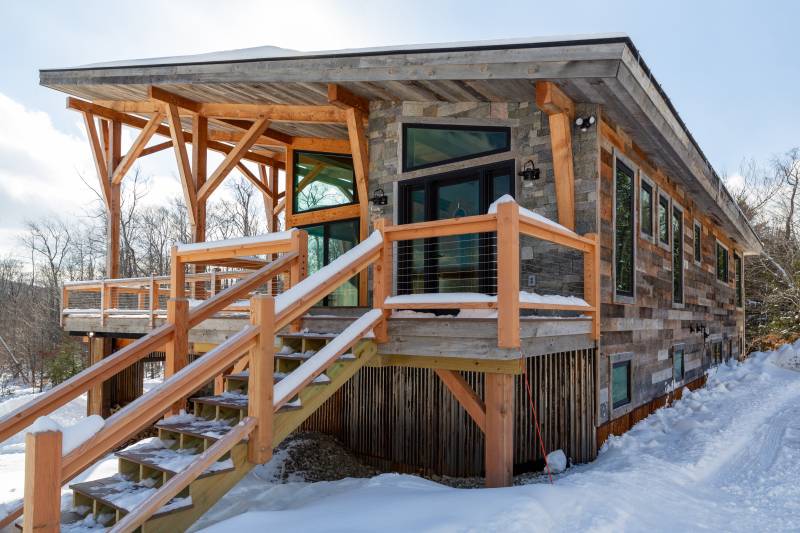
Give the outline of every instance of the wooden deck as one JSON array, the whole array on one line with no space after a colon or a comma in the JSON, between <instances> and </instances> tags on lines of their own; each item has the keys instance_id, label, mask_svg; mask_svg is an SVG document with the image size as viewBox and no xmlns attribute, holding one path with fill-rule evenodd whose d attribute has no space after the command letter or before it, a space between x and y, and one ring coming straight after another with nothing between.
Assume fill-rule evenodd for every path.
<instances>
[{"instance_id":1,"label":"wooden deck","mask_svg":"<svg viewBox=\"0 0 800 533\"><path fill-rule=\"evenodd\" d=\"M497 320L493 318L458 318L451 316L423 317L392 317L389 321L389 342L379 345L379 355L386 356L452 358L506 361L551 353L595 347L591 335L591 319L587 317L552 317L532 316L520 318L521 349L497 348ZM64 329L74 335L88 335L136 338L150 331L149 319L145 317L138 318L131 315L108 317L101 327L98 316L64 316ZM197 343L218 344L242 329L250 318L242 315L208 319L189 333L190 342ZM310 332L339 333L355 318L364 312L363 308L346 309L321 309L304 317L302 327ZM166 318L156 318L156 326L163 324ZM399 364L401 359L394 357Z\"/></svg>"}]
</instances>

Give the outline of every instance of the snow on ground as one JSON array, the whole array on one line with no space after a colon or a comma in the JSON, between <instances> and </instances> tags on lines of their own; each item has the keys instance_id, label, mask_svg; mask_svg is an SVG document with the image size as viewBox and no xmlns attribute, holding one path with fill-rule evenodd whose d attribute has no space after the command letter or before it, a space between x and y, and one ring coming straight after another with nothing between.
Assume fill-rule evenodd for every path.
<instances>
[{"instance_id":1,"label":"snow on ground","mask_svg":"<svg viewBox=\"0 0 800 533\"><path fill-rule=\"evenodd\" d=\"M685 391L683 399L651 415L624 435L610 438L594 463L573 467L555 477L555 485L539 482L502 489L454 489L411 475L385 474L370 478L311 483L296 480L285 483L275 482L286 454L279 452L269 464L255 469L195 525L207 532L284 530L309 531L599 531L800 531L800 372L792 371L800 360L800 342L775 352L753 354L744 364L730 363L710 371L707 387L694 392Z\"/></svg>"},{"instance_id":2,"label":"snow on ground","mask_svg":"<svg viewBox=\"0 0 800 533\"><path fill-rule=\"evenodd\" d=\"M24 442L26 429L0 444L0 515L5 515L8 507L13 505L23 497L24 483ZM96 425L96 420L92 420L86 416L86 395L84 394L56 410L48 418L61 427L78 427L85 426L88 419L90 424ZM112 453L76 478L74 482L96 479L114 475L117 471L117 461ZM0 400L0 417L22 405L32 400L41 394L30 389L17 388L4 400ZM62 491L62 507L72 503L72 493L66 486ZM145 380L145 391L160 383L160 380ZM14 529L5 528L10 532Z\"/></svg>"}]
</instances>

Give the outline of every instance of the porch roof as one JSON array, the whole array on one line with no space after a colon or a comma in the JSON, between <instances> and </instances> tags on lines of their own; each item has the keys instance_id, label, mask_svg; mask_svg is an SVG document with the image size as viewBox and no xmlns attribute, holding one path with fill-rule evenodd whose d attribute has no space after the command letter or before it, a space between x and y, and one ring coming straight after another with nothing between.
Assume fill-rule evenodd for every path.
<instances>
[{"instance_id":1,"label":"porch roof","mask_svg":"<svg viewBox=\"0 0 800 533\"><path fill-rule=\"evenodd\" d=\"M751 227L643 60L630 38L623 34L595 35L400 46L319 52L303 52L273 47L262 47L198 55L108 62L69 68L40 70L40 84L80 98L96 101L148 102L148 87L155 86L200 103L329 105L327 83L336 83L366 100L404 101L533 101L536 80L555 81L573 101L603 104L604 115L630 133L647 157L667 174L684 185L689 194L749 253L758 253L762 247ZM343 123L274 121L270 128L289 136L347 139L347 128ZM241 133L241 127L215 123L217 138ZM262 147L277 154L283 150L279 144Z\"/></svg>"}]
</instances>

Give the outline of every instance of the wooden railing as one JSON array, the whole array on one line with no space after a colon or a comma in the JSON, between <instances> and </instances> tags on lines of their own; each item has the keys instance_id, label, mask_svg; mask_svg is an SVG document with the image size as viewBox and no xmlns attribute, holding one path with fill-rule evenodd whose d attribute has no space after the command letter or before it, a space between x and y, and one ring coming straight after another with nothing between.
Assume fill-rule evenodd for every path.
<instances>
[{"instance_id":1,"label":"wooden railing","mask_svg":"<svg viewBox=\"0 0 800 533\"><path fill-rule=\"evenodd\" d=\"M384 235L382 260L376 267L374 298L374 307L387 311L393 309L496 309L498 326L498 346L505 348L520 348L520 309L532 309L581 312L592 318L592 338L599 339L599 257L597 234L578 235L562 226L539 219L513 202L497 203L496 213L436 221L392 226L381 220L377 227ZM419 295L410 298L392 297L392 243L461 235L496 234L497 295L465 294L454 295L449 301L447 294ZM584 258L583 281L583 301L575 304L528 301L520 296L520 235L529 236L580 251Z\"/></svg>"},{"instance_id":2,"label":"wooden railing","mask_svg":"<svg viewBox=\"0 0 800 533\"><path fill-rule=\"evenodd\" d=\"M188 468L172 478L114 527L114 531L133 531L201 474L211 464L248 435L248 459L254 463L264 463L272 456L273 414L384 318L382 312L374 311L358 320L324 350L287 377L282 388L276 392L273 379L275 334L295 321L326 296L381 257L382 237L377 233L315 274L304 279L306 258L306 232L293 232L290 244L292 250L190 311L181 305L181 289L175 289L172 294L168 323L13 413L0 420L0 435L10 436L28 425L34 418L46 414L152 351L153 347L166 342L168 374L164 383L113 414L100 431L60 460L60 448L52 444L61 437L49 431L29 434L30 446L26 464L39 465L27 474L24 506L27 521L39 528L57 528L61 486L111 451L165 414L172 412L189 395L250 354L248 418L194 461ZM250 324L191 364L180 367L179 360L185 352L182 348L187 343L188 331L233 301L250 292L288 268L297 282L276 298L269 295L255 295L250 299L251 317ZM181 263L226 253L241 253L239 248L231 250L219 245L215 251L174 249L172 286L183 288ZM21 514L24 508L19 505L0 521L1 528Z\"/></svg>"}]
</instances>

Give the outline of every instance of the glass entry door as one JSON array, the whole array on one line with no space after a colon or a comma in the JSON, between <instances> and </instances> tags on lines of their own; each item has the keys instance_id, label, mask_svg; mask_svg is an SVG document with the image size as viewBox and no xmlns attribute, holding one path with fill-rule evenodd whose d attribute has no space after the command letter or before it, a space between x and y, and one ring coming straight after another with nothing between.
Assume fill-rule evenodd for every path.
<instances>
[{"instance_id":1,"label":"glass entry door","mask_svg":"<svg viewBox=\"0 0 800 533\"><path fill-rule=\"evenodd\" d=\"M298 228L308 232L308 274L312 274L353 248L358 244L359 225L358 219L332 222ZM325 306L358 306L359 292L358 274L324 298L321 304Z\"/></svg>"},{"instance_id":2,"label":"glass entry door","mask_svg":"<svg viewBox=\"0 0 800 533\"><path fill-rule=\"evenodd\" d=\"M496 292L495 234L469 234L401 242L398 246L398 294L476 292L492 294ZM400 185L400 224L473 216L486 213L490 204L504 194L514 194L514 162L506 162L501 164L469 169L405 182Z\"/></svg>"}]
</instances>

